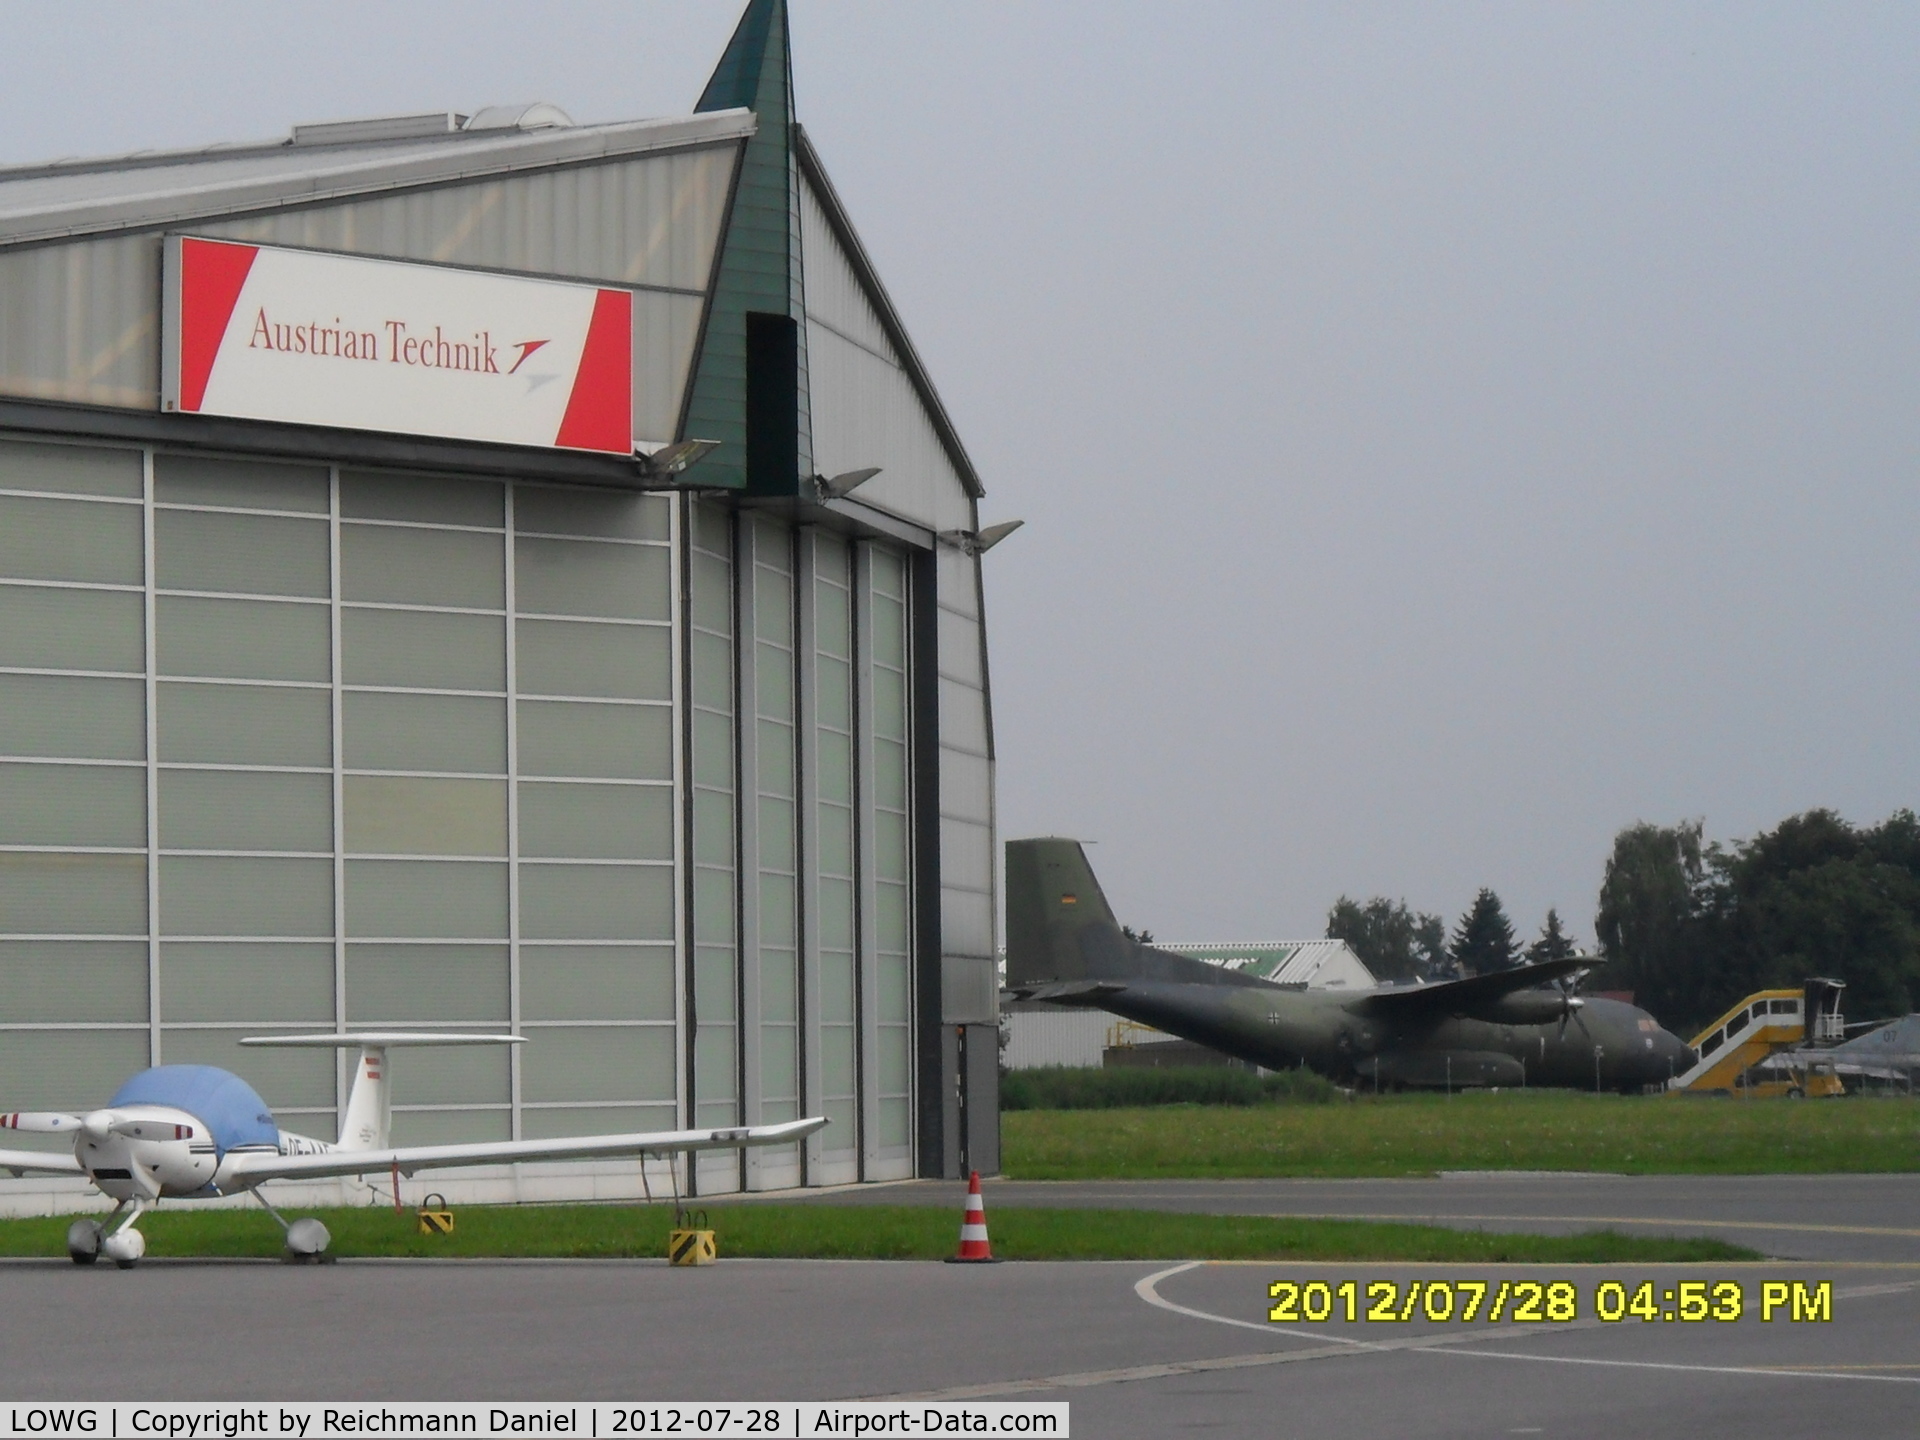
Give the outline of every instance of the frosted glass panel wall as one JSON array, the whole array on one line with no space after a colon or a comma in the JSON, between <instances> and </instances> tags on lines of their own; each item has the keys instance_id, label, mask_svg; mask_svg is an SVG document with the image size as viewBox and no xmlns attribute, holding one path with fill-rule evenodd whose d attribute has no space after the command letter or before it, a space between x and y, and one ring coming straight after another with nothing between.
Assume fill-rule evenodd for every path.
<instances>
[{"instance_id":1,"label":"frosted glass panel wall","mask_svg":"<svg viewBox=\"0 0 1920 1440\"><path fill-rule=\"evenodd\" d=\"M519 487L513 493L514 672L520 713L537 706L543 722L592 739L585 745L543 747L538 778L528 772L524 739L515 810L520 1026L531 1042L524 1051L520 1101L527 1134L673 1128L678 1094L674 961L677 926L675 775L671 737L675 694L671 504L668 500Z\"/></svg>"},{"instance_id":2,"label":"frosted glass panel wall","mask_svg":"<svg viewBox=\"0 0 1920 1440\"><path fill-rule=\"evenodd\" d=\"M877 1157L896 1160L910 1153L912 1052L911 899L908 642L906 565L900 556L879 546L868 547L871 716L869 738L872 785L867 817L871 828L870 854L873 873L871 926L874 975L876 1131L874 1144Z\"/></svg>"},{"instance_id":3,"label":"frosted glass panel wall","mask_svg":"<svg viewBox=\"0 0 1920 1440\"><path fill-rule=\"evenodd\" d=\"M551 1132L545 1111L589 1127L598 1106L615 1129L676 1122L673 948L676 929L672 506L662 498L578 493L491 481L0 441L0 1033L0 1057L39 1054L22 1037L73 1024L72 1069L56 1049L35 1090L93 1085L90 1055L121 1064L201 1060L239 1070L298 1128L331 1137L341 1078L333 1056L240 1050L243 1033L350 1025L524 1029L533 1042L520 1054L439 1052L395 1063L396 1137L403 1141ZM47 1103L99 1103L90 1091Z\"/></svg>"},{"instance_id":4,"label":"frosted glass panel wall","mask_svg":"<svg viewBox=\"0 0 1920 1440\"><path fill-rule=\"evenodd\" d=\"M67 1109L101 1104L127 1072L151 1056L149 831L145 463L140 452L0 442L0 1082L11 1106Z\"/></svg>"},{"instance_id":5,"label":"frosted glass panel wall","mask_svg":"<svg viewBox=\"0 0 1920 1440\"><path fill-rule=\"evenodd\" d=\"M509 867L509 703L504 671L508 611L506 486L495 483L346 471L338 479L341 673L340 749L345 1012L351 1023L373 1027L421 1026L435 1020L503 1030L511 1024L512 879ZM512 1056L423 1052L396 1057L394 1132L402 1142L498 1137L512 1133Z\"/></svg>"},{"instance_id":6,"label":"frosted glass panel wall","mask_svg":"<svg viewBox=\"0 0 1920 1440\"><path fill-rule=\"evenodd\" d=\"M832 1122L819 1141L822 1157L855 1152L859 1147L857 1037L859 1011L856 956L857 922L855 703L851 547L838 537L822 534L813 537L813 781L817 885L814 933L817 938L818 1090L822 1111Z\"/></svg>"},{"instance_id":7,"label":"frosted glass panel wall","mask_svg":"<svg viewBox=\"0 0 1920 1440\"><path fill-rule=\"evenodd\" d=\"M738 959L736 797L733 516L724 506L690 501L688 652L692 819L692 912L694 1036L694 1123L703 1126L739 1123L739 963ZM725 1186L737 1182L738 1162L731 1156L703 1158L702 1174Z\"/></svg>"},{"instance_id":8,"label":"frosted glass panel wall","mask_svg":"<svg viewBox=\"0 0 1920 1440\"><path fill-rule=\"evenodd\" d=\"M801 1056L799 1052L799 871L797 793L795 619L792 532L776 524L755 522L753 590L758 930L760 1117L764 1124L799 1118Z\"/></svg>"}]
</instances>

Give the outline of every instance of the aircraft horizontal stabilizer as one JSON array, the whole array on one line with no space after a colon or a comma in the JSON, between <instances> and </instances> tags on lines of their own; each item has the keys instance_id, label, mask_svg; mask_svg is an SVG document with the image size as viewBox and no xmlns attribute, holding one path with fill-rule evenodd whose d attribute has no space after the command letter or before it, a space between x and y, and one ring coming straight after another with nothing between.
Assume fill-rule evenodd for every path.
<instances>
[{"instance_id":1,"label":"aircraft horizontal stabilizer","mask_svg":"<svg viewBox=\"0 0 1920 1440\"><path fill-rule=\"evenodd\" d=\"M0 1169L19 1177L29 1173L54 1174L77 1174L83 1172L79 1162L71 1153L66 1154L10 1150L0 1150Z\"/></svg>"},{"instance_id":2,"label":"aircraft horizontal stabilizer","mask_svg":"<svg viewBox=\"0 0 1920 1440\"><path fill-rule=\"evenodd\" d=\"M526 1044L525 1036L501 1033L412 1032L402 1031L369 1031L294 1035L277 1035L242 1038L238 1043L248 1046L359 1048L446 1046L481 1044Z\"/></svg>"},{"instance_id":3,"label":"aircraft horizontal stabilizer","mask_svg":"<svg viewBox=\"0 0 1920 1440\"><path fill-rule=\"evenodd\" d=\"M1104 999L1124 992L1127 988L1126 982L1115 980L1094 980L1090 981L1070 981L1013 987L1009 991L1015 998L1065 1004L1098 1005Z\"/></svg>"},{"instance_id":4,"label":"aircraft horizontal stabilizer","mask_svg":"<svg viewBox=\"0 0 1920 1440\"><path fill-rule=\"evenodd\" d=\"M229 1191L279 1179L320 1178L363 1174L395 1168L410 1176L420 1169L576 1159L591 1159L784 1144L798 1141L827 1125L825 1117L812 1117L775 1125L443 1145L331 1151L299 1155L257 1153L235 1154L221 1174L221 1185Z\"/></svg>"},{"instance_id":5,"label":"aircraft horizontal stabilizer","mask_svg":"<svg viewBox=\"0 0 1920 1440\"><path fill-rule=\"evenodd\" d=\"M1482 1007L1493 1005L1505 996L1579 971L1597 967L1603 962L1590 957L1543 962L1439 983L1385 989L1368 993L1359 1001L1371 1012L1385 1016L1406 1016L1446 1014L1470 1014Z\"/></svg>"}]
</instances>

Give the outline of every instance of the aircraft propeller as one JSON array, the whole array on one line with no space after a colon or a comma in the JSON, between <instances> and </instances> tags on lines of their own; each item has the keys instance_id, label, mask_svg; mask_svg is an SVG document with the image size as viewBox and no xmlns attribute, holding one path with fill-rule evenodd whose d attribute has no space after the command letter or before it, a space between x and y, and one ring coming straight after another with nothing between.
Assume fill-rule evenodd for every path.
<instances>
[{"instance_id":1,"label":"aircraft propeller","mask_svg":"<svg viewBox=\"0 0 1920 1440\"><path fill-rule=\"evenodd\" d=\"M163 1140L194 1139L196 1134L194 1126L139 1117L128 1117L109 1109L100 1109L83 1117L61 1112L0 1112L0 1128L13 1129L24 1133L67 1134L82 1132L98 1144L111 1134L136 1139Z\"/></svg>"},{"instance_id":2,"label":"aircraft propeller","mask_svg":"<svg viewBox=\"0 0 1920 1440\"><path fill-rule=\"evenodd\" d=\"M81 1129L83 1123L80 1117L60 1112L9 1112L0 1114L0 1128L14 1129L25 1133L58 1134L70 1133Z\"/></svg>"},{"instance_id":3,"label":"aircraft propeller","mask_svg":"<svg viewBox=\"0 0 1920 1440\"><path fill-rule=\"evenodd\" d=\"M1591 1035L1580 1012L1587 1002L1577 993L1588 972L1584 969L1575 972L1555 983L1562 996L1562 1005L1559 1023L1558 1038L1563 1041L1569 1018L1573 1019L1585 1035L1591 1040Z\"/></svg>"}]
</instances>

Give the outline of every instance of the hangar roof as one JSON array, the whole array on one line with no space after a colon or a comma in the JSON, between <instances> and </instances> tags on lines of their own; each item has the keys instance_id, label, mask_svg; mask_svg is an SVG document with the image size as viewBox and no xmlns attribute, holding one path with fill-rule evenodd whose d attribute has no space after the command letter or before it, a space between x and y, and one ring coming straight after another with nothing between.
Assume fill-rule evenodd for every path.
<instances>
[{"instance_id":1,"label":"hangar roof","mask_svg":"<svg viewBox=\"0 0 1920 1440\"><path fill-rule=\"evenodd\" d=\"M484 178L524 169L543 168L744 139L756 130L752 112L737 108L686 117L574 126L551 105L489 107L470 118L446 112L297 127L288 139L0 168L0 246L116 231L157 228L180 222L412 186Z\"/></svg>"}]
</instances>

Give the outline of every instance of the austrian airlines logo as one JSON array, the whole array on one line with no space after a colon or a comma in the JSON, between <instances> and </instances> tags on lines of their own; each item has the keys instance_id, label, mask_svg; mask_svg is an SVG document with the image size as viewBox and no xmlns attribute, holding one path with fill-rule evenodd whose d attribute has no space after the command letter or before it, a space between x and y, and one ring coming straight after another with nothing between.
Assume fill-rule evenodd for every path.
<instances>
[{"instance_id":1,"label":"austrian airlines logo","mask_svg":"<svg viewBox=\"0 0 1920 1440\"><path fill-rule=\"evenodd\" d=\"M514 363L506 373L510 376L518 372L522 364L536 351L550 342L546 339L516 342L515 348L520 352Z\"/></svg>"}]
</instances>

